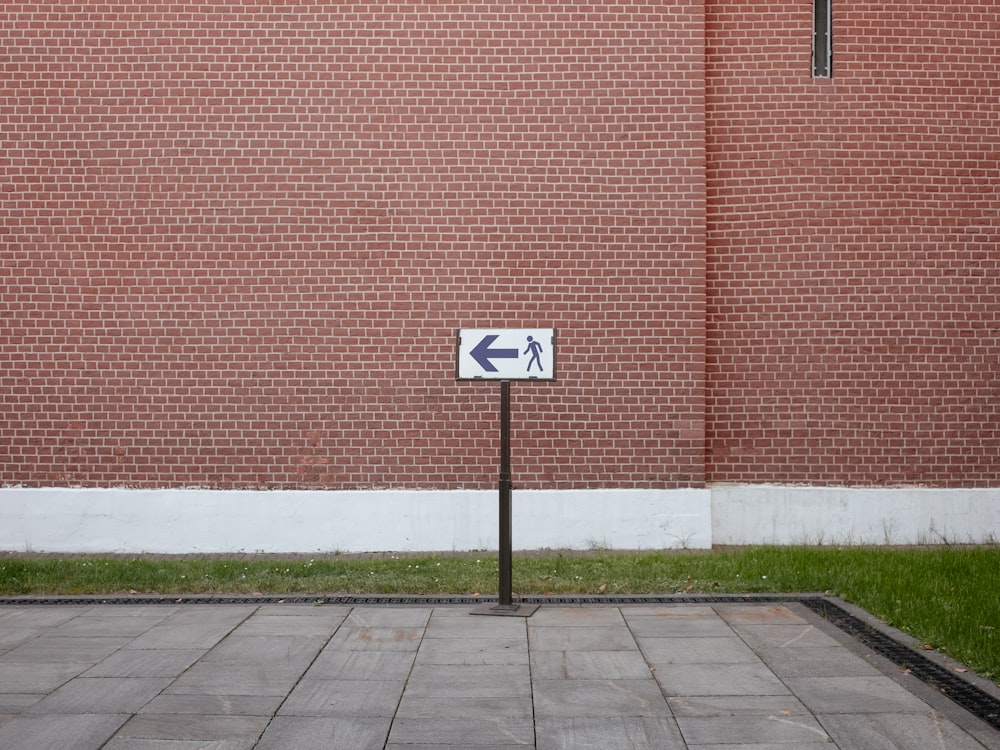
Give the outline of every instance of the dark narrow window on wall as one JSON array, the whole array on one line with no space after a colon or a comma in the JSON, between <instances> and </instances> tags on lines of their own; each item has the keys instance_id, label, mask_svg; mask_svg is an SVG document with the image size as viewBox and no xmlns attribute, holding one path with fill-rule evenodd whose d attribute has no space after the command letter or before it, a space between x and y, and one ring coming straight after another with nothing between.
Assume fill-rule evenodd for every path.
<instances>
[{"instance_id":1,"label":"dark narrow window on wall","mask_svg":"<svg viewBox=\"0 0 1000 750\"><path fill-rule=\"evenodd\" d=\"M812 77L832 77L832 0L813 0L814 8L813 50L812 61Z\"/></svg>"}]
</instances>

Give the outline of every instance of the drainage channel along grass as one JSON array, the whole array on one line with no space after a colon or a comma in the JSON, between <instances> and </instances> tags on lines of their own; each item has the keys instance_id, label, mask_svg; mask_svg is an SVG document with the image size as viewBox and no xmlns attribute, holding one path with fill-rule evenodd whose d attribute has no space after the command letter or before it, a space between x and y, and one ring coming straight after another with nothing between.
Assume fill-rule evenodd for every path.
<instances>
[{"instance_id":1,"label":"drainage channel along grass","mask_svg":"<svg viewBox=\"0 0 1000 750\"><path fill-rule=\"evenodd\" d=\"M583 594L825 593L838 595L962 662L989 679L1000 679L1000 598L995 595L995 582L1000 574L1000 546L941 546L915 548L747 547L704 552L676 551L629 553L597 551L515 553L513 577L514 594L556 595ZM495 553L480 554L323 556L92 557L0 554L0 595L159 594L431 594L496 595L497 561Z\"/></svg>"}]
</instances>

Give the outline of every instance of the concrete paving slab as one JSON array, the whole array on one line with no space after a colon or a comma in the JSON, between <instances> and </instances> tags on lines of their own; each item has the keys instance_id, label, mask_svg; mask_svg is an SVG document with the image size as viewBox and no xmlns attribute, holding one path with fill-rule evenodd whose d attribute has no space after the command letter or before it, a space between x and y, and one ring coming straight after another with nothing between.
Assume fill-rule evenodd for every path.
<instances>
[{"instance_id":1,"label":"concrete paving slab","mask_svg":"<svg viewBox=\"0 0 1000 750\"><path fill-rule=\"evenodd\" d=\"M828 734L813 716L785 716L772 714L764 716L745 715L736 717L678 717L677 722L684 739L688 746L748 744L789 744L793 746L806 743L831 741Z\"/></svg>"},{"instance_id":2,"label":"concrete paving slab","mask_svg":"<svg viewBox=\"0 0 1000 750\"><path fill-rule=\"evenodd\" d=\"M415 652L409 651L338 651L329 649L321 652L305 673L304 679L313 679L366 680L379 679L405 681L413 667ZM421 648L421 654L426 646L426 641Z\"/></svg>"},{"instance_id":3,"label":"concrete paving slab","mask_svg":"<svg viewBox=\"0 0 1000 750\"><path fill-rule=\"evenodd\" d=\"M198 662L174 681L164 692L171 694L280 695L286 695L299 679L301 673L294 668L279 668L269 665L246 664L241 665L217 664Z\"/></svg>"},{"instance_id":4,"label":"concrete paving slab","mask_svg":"<svg viewBox=\"0 0 1000 750\"><path fill-rule=\"evenodd\" d=\"M668 705L654 680L610 680L537 680L533 681L535 715L539 717L578 718L651 717L671 715Z\"/></svg>"},{"instance_id":5,"label":"concrete paving slab","mask_svg":"<svg viewBox=\"0 0 1000 750\"><path fill-rule=\"evenodd\" d=\"M650 679L652 675L649 666L640 652L636 651L536 651L531 654L531 674L534 679Z\"/></svg>"},{"instance_id":6,"label":"concrete paving slab","mask_svg":"<svg viewBox=\"0 0 1000 750\"><path fill-rule=\"evenodd\" d=\"M84 614L105 617L142 618L157 617L164 619L181 610L184 606L179 604L175 605L161 602L152 608L147 604L117 604L111 607L101 607L97 610L91 609L86 610Z\"/></svg>"},{"instance_id":7,"label":"concrete paving slab","mask_svg":"<svg viewBox=\"0 0 1000 750\"><path fill-rule=\"evenodd\" d=\"M406 685L407 694L415 698L426 698L531 697L531 678L527 665L492 665L488 666L452 665L416 665Z\"/></svg>"},{"instance_id":8,"label":"concrete paving slab","mask_svg":"<svg viewBox=\"0 0 1000 750\"><path fill-rule=\"evenodd\" d=\"M496 745L492 744L486 745L436 744L427 744L421 745L389 743L385 746L385 750L455 750L456 747L470 748L472 750L511 750L511 748L520 748L525 746L517 743L504 744ZM534 747L533 743L528 747Z\"/></svg>"},{"instance_id":9,"label":"concrete paving slab","mask_svg":"<svg viewBox=\"0 0 1000 750\"><path fill-rule=\"evenodd\" d=\"M422 628L426 627L433 611L431 608L422 608L374 607L372 608L355 608L349 613L344 622L345 626L377 628L381 627L400 628Z\"/></svg>"},{"instance_id":10,"label":"concrete paving slab","mask_svg":"<svg viewBox=\"0 0 1000 750\"><path fill-rule=\"evenodd\" d=\"M424 637L430 639L501 638L525 638L525 618L519 618L483 616L477 617L456 617L448 615L432 617L428 623Z\"/></svg>"},{"instance_id":11,"label":"concrete paving slab","mask_svg":"<svg viewBox=\"0 0 1000 750\"><path fill-rule=\"evenodd\" d=\"M528 647L527 640L522 634L522 638L424 638L416 656L416 663L423 665L427 664L484 666L489 665L528 665Z\"/></svg>"},{"instance_id":12,"label":"concrete paving slab","mask_svg":"<svg viewBox=\"0 0 1000 750\"><path fill-rule=\"evenodd\" d=\"M85 662L49 663L0 663L0 694L8 693L25 694L48 694L89 668L89 664Z\"/></svg>"},{"instance_id":13,"label":"concrete paving slab","mask_svg":"<svg viewBox=\"0 0 1000 750\"><path fill-rule=\"evenodd\" d=\"M766 648L797 649L832 648L838 649L842 647L841 643L812 624L802 625L736 625L731 629L753 649Z\"/></svg>"},{"instance_id":14,"label":"concrete paving slab","mask_svg":"<svg viewBox=\"0 0 1000 750\"><path fill-rule=\"evenodd\" d=\"M99 750L129 718L129 714L105 714L101 715L43 715L19 716L0 726L0 747L4 750L40 750L44 748L72 748L76 750Z\"/></svg>"},{"instance_id":15,"label":"concrete paving slab","mask_svg":"<svg viewBox=\"0 0 1000 750\"><path fill-rule=\"evenodd\" d=\"M423 628L415 627L354 627L345 625L340 627L328 644L328 648L336 650L364 650L416 652L423 637Z\"/></svg>"},{"instance_id":16,"label":"concrete paving slab","mask_svg":"<svg viewBox=\"0 0 1000 750\"><path fill-rule=\"evenodd\" d=\"M90 610L90 605L83 606L63 605L56 607L20 606L12 605L0 609L0 629L27 627L37 632L50 629L81 615Z\"/></svg>"},{"instance_id":17,"label":"concrete paving slab","mask_svg":"<svg viewBox=\"0 0 1000 750\"><path fill-rule=\"evenodd\" d=\"M818 714L856 714L876 713L883 714L906 713L920 713L926 710L926 704L887 676L840 676L827 677L789 678L784 682L812 712Z\"/></svg>"},{"instance_id":18,"label":"concrete paving slab","mask_svg":"<svg viewBox=\"0 0 1000 750\"><path fill-rule=\"evenodd\" d=\"M73 662L92 664L100 661L127 645L133 638L126 637L80 636L58 637L46 635L34 639L0 655L0 662L15 662L41 664L63 664Z\"/></svg>"},{"instance_id":19,"label":"concrete paving slab","mask_svg":"<svg viewBox=\"0 0 1000 750\"><path fill-rule=\"evenodd\" d=\"M637 643L626 626L610 627L605 626L593 627L561 627L553 626L536 628L530 626L530 648L537 651L614 650L637 650Z\"/></svg>"},{"instance_id":20,"label":"concrete paving slab","mask_svg":"<svg viewBox=\"0 0 1000 750\"><path fill-rule=\"evenodd\" d=\"M302 680L293 690L278 712L281 716L312 716L373 718L378 717L392 718L400 701L405 683L401 681L373 680Z\"/></svg>"},{"instance_id":21,"label":"concrete paving slab","mask_svg":"<svg viewBox=\"0 0 1000 750\"><path fill-rule=\"evenodd\" d=\"M267 696L215 694L211 695L197 694L161 694L145 705L138 713L145 713L178 716L178 721L183 721L182 715L188 714L222 716L253 716L272 717L287 697L284 695Z\"/></svg>"},{"instance_id":22,"label":"concrete paving slab","mask_svg":"<svg viewBox=\"0 0 1000 750\"><path fill-rule=\"evenodd\" d=\"M282 613L274 613L264 616L252 616L242 623L233 631L233 635L248 637L310 637L326 639L340 626L344 618L339 616L325 618L314 615L306 615L298 616Z\"/></svg>"},{"instance_id":23,"label":"concrete paving slab","mask_svg":"<svg viewBox=\"0 0 1000 750\"><path fill-rule=\"evenodd\" d=\"M789 688L762 663L757 664L687 665L667 665L663 667L653 666L652 670L655 678L666 696L729 696L740 695L753 696L786 695L790 694Z\"/></svg>"},{"instance_id":24,"label":"concrete paving slab","mask_svg":"<svg viewBox=\"0 0 1000 750\"><path fill-rule=\"evenodd\" d=\"M633 635L638 638L646 637L669 638L713 637L732 638L735 634L733 629L724 621L717 616L707 617L651 617L631 616L627 615L626 618Z\"/></svg>"},{"instance_id":25,"label":"concrete paving slab","mask_svg":"<svg viewBox=\"0 0 1000 750\"><path fill-rule=\"evenodd\" d=\"M254 612L255 608L251 606L236 605L225 607L214 607L206 605L197 605L181 608L163 619L129 644L126 648L135 649L209 649L213 647Z\"/></svg>"},{"instance_id":26,"label":"concrete paving slab","mask_svg":"<svg viewBox=\"0 0 1000 750\"><path fill-rule=\"evenodd\" d=\"M432 698L422 698L412 697L405 690L396 713L396 719L419 719L468 720L474 716L477 720L490 721L513 719L522 719L531 720L534 715L532 700L526 697Z\"/></svg>"},{"instance_id":27,"label":"concrete paving slab","mask_svg":"<svg viewBox=\"0 0 1000 750\"><path fill-rule=\"evenodd\" d=\"M421 750L431 747L472 748L479 750L489 747L535 747L535 731L534 722L528 719L482 719L473 715L461 720L419 719L398 719L394 721L389 735L387 747L412 748L416 745Z\"/></svg>"},{"instance_id":28,"label":"concrete paving slab","mask_svg":"<svg viewBox=\"0 0 1000 750\"><path fill-rule=\"evenodd\" d=\"M638 750L682 750L686 747L675 721L668 717L637 717L633 718L611 717L596 718L576 717L572 718L542 718L537 721L536 732L536 747L540 750Z\"/></svg>"},{"instance_id":29,"label":"concrete paving slab","mask_svg":"<svg viewBox=\"0 0 1000 750\"><path fill-rule=\"evenodd\" d=\"M312 604L279 604L269 603L261 604L254 613L254 617L286 616L303 617L310 617L331 622L340 622L350 614L354 607L327 603L322 597L318 597Z\"/></svg>"},{"instance_id":30,"label":"concrete paving slab","mask_svg":"<svg viewBox=\"0 0 1000 750\"><path fill-rule=\"evenodd\" d=\"M170 678L86 678L80 677L70 681L28 709L28 713L61 714L95 714L136 713L171 683Z\"/></svg>"},{"instance_id":31,"label":"concrete paving slab","mask_svg":"<svg viewBox=\"0 0 1000 750\"><path fill-rule=\"evenodd\" d=\"M272 721L256 746L256 750L355 750L382 750L390 729L391 719L348 719L328 717L287 717L279 716Z\"/></svg>"},{"instance_id":32,"label":"concrete paving slab","mask_svg":"<svg viewBox=\"0 0 1000 750\"><path fill-rule=\"evenodd\" d=\"M53 630L52 635L58 637L84 637L88 636L107 637L122 637L133 638L145 632L165 619L167 615L154 610L145 614L135 614L131 616L108 616L97 614L85 613L64 623Z\"/></svg>"},{"instance_id":33,"label":"concrete paving slab","mask_svg":"<svg viewBox=\"0 0 1000 750\"><path fill-rule=\"evenodd\" d=\"M675 717L755 716L805 716L810 714L809 710L791 694L776 696L717 696L674 697L666 699Z\"/></svg>"},{"instance_id":34,"label":"concrete paving slab","mask_svg":"<svg viewBox=\"0 0 1000 750\"><path fill-rule=\"evenodd\" d=\"M101 750L252 750L256 743L249 740L225 740L205 742L200 741L124 738L114 738Z\"/></svg>"},{"instance_id":35,"label":"concrete paving slab","mask_svg":"<svg viewBox=\"0 0 1000 750\"><path fill-rule=\"evenodd\" d=\"M879 670L871 663L859 656L846 652L841 648L758 648L756 653L778 677L823 677L846 676L875 676L880 674Z\"/></svg>"},{"instance_id":36,"label":"concrete paving slab","mask_svg":"<svg viewBox=\"0 0 1000 750\"><path fill-rule=\"evenodd\" d=\"M202 663L225 665L240 665L249 663L279 667L287 667L303 670L309 666L326 643L328 637L279 635L271 636L242 636L242 629L238 629L203 655Z\"/></svg>"},{"instance_id":37,"label":"concrete paving slab","mask_svg":"<svg viewBox=\"0 0 1000 750\"><path fill-rule=\"evenodd\" d=\"M482 604L477 598L474 598L467 603L453 604L435 603L431 608L431 616L435 618L452 617L465 620L475 610L480 608Z\"/></svg>"},{"instance_id":38,"label":"concrete paving slab","mask_svg":"<svg viewBox=\"0 0 1000 750\"><path fill-rule=\"evenodd\" d=\"M137 650L147 650L170 649L176 650L187 649L198 649L207 651L213 647L227 635L231 628L210 624L203 626L192 625L173 627L169 622L153 627L138 638L130 642L125 648Z\"/></svg>"},{"instance_id":39,"label":"concrete paving slab","mask_svg":"<svg viewBox=\"0 0 1000 750\"><path fill-rule=\"evenodd\" d=\"M787 625L791 624L804 625L808 622L788 606L779 604L760 604L756 605L732 604L721 604L714 607L714 609L720 617L732 626L743 625Z\"/></svg>"},{"instance_id":40,"label":"concrete paving slab","mask_svg":"<svg viewBox=\"0 0 1000 750\"><path fill-rule=\"evenodd\" d=\"M45 697L45 693L0 693L0 714L5 714L16 715L23 712L30 707Z\"/></svg>"},{"instance_id":41,"label":"concrete paving slab","mask_svg":"<svg viewBox=\"0 0 1000 750\"><path fill-rule=\"evenodd\" d=\"M38 637L38 630L32 628L22 628L10 627L0 622L0 659L7 651Z\"/></svg>"},{"instance_id":42,"label":"concrete paving slab","mask_svg":"<svg viewBox=\"0 0 1000 750\"><path fill-rule=\"evenodd\" d=\"M625 606L621 608L622 613L626 620L641 617L651 617L665 619L688 618L715 618L719 616L714 606L706 604L694 604L686 602L663 604L644 604L633 606Z\"/></svg>"},{"instance_id":43,"label":"concrete paving slab","mask_svg":"<svg viewBox=\"0 0 1000 750\"><path fill-rule=\"evenodd\" d=\"M542 607L532 617L529 623L531 627L544 627L548 626L567 627L597 627L601 626L616 627L626 624L622 611L615 607L602 608L598 607Z\"/></svg>"},{"instance_id":44,"label":"concrete paving slab","mask_svg":"<svg viewBox=\"0 0 1000 750\"><path fill-rule=\"evenodd\" d=\"M163 649L159 650L132 650L120 650L110 655L82 674L83 677L177 677L206 654L204 650Z\"/></svg>"},{"instance_id":45,"label":"concrete paving slab","mask_svg":"<svg viewBox=\"0 0 1000 750\"><path fill-rule=\"evenodd\" d=\"M221 716L188 714L181 717L173 714L140 714L133 717L114 735L120 739L169 740L189 740L205 743L216 741L229 741L254 742L267 727L271 717L251 716Z\"/></svg>"},{"instance_id":46,"label":"concrete paving slab","mask_svg":"<svg viewBox=\"0 0 1000 750\"><path fill-rule=\"evenodd\" d=\"M162 622L178 629L193 625L205 627L210 626L226 627L233 629L261 611L261 605L251 604L228 604L220 606L201 604L186 604L174 608L167 617L163 618ZM151 608L159 612L155 606Z\"/></svg>"},{"instance_id":47,"label":"concrete paving slab","mask_svg":"<svg viewBox=\"0 0 1000 750\"><path fill-rule=\"evenodd\" d=\"M862 748L866 750L909 750L913 748L939 748L943 750L981 750L981 744L936 712L921 713L846 715L822 715L818 718L834 742L841 748Z\"/></svg>"},{"instance_id":48,"label":"concrete paving slab","mask_svg":"<svg viewBox=\"0 0 1000 750\"><path fill-rule=\"evenodd\" d=\"M694 664L706 665L723 664L753 664L759 661L758 657L740 638L732 637L646 638L637 638L639 647L648 662L653 665Z\"/></svg>"}]
</instances>

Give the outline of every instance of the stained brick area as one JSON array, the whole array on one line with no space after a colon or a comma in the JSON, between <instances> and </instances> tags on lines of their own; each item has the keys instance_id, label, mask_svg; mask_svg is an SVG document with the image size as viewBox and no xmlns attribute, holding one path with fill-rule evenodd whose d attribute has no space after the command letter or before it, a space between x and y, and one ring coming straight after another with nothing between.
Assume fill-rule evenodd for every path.
<instances>
[{"instance_id":1,"label":"stained brick area","mask_svg":"<svg viewBox=\"0 0 1000 750\"><path fill-rule=\"evenodd\" d=\"M698 487L707 481L996 486L1000 483L1000 205L998 172L1000 12L992 2L834 4L834 77L811 79L809 2L586 3L548 0L516 3L5 3L0 15L0 484L252 487L492 488L496 475L498 390L495 384L454 382L454 333L458 327L555 327L559 336L558 381L514 387L514 454L519 488Z\"/></svg>"},{"instance_id":2,"label":"stained brick area","mask_svg":"<svg viewBox=\"0 0 1000 750\"><path fill-rule=\"evenodd\" d=\"M102 4L6 3L0 11L0 232L4 233L0 277L0 483L248 487L486 487L495 481L498 387L454 381L454 334L457 327L557 327L560 375L557 383L514 388L518 487L676 487L704 482L704 52L702 5L550 2L529 3Z\"/></svg>"},{"instance_id":3,"label":"stained brick area","mask_svg":"<svg viewBox=\"0 0 1000 750\"><path fill-rule=\"evenodd\" d=\"M834 76L830 80L809 78L810 3L799 2L708 3L707 8L707 139L708 161L707 459L709 480L835 484L925 483L946 486L996 486L1000 479L1000 201L998 190L1000 87L993 72L1000 63L1000 10L988 2L897 4L845 2L834 3Z\"/></svg>"}]
</instances>

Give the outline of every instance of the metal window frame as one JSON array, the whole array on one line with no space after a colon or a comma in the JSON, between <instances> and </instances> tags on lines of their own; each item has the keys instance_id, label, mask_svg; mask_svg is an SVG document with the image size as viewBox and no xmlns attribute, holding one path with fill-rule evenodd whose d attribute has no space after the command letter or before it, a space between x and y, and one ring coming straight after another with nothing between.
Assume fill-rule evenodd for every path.
<instances>
[{"instance_id":1,"label":"metal window frame","mask_svg":"<svg viewBox=\"0 0 1000 750\"><path fill-rule=\"evenodd\" d=\"M812 56L812 76L818 78L830 78L833 74L832 64L833 60L832 47L833 43L832 22L832 8L833 0L813 0L813 33Z\"/></svg>"}]
</instances>

